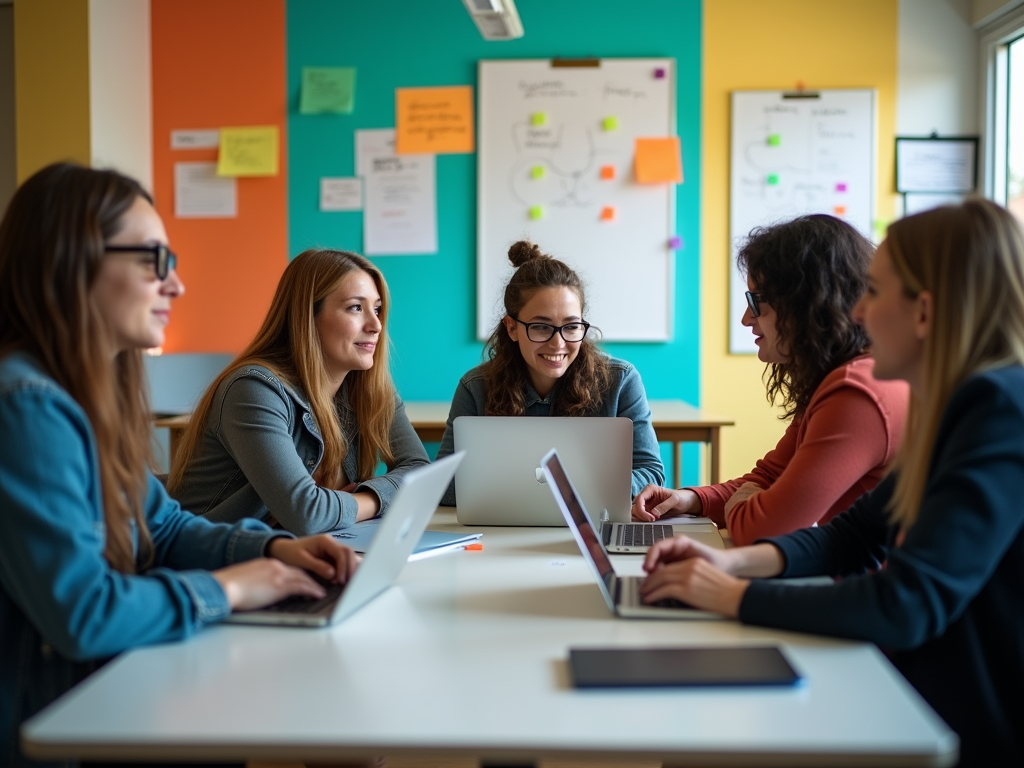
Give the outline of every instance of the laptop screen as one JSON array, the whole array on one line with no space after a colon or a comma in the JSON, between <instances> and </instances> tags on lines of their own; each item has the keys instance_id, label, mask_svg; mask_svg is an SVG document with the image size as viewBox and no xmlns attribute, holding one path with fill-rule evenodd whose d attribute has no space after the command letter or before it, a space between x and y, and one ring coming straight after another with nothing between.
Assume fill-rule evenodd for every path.
<instances>
[{"instance_id":1,"label":"laptop screen","mask_svg":"<svg viewBox=\"0 0 1024 768\"><path fill-rule=\"evenodd\" d=\"M580 499L568 478L557 454L552 453L545 460L545 465L555 483L554 490L570 514L573 526L577 532L601 578L608 584L614 575L614 569L600 540L592 525Z\"/></svg>"}]
</instances>

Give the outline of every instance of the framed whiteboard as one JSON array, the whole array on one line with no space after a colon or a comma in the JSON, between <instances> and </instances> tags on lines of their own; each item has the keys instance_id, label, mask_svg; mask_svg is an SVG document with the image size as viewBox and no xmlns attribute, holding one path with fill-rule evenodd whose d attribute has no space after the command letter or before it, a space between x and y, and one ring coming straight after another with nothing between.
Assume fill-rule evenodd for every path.
<instances>
[{"instance_id":1,"label":"framed whiteboard","mask_svg":"<svg viewBox=\"0 0 1024 768\"><path fill-rule=\"evenodd\" d=\"M828 213L846 220L868 238L873 238L876 153L876 91L871 89L789 93L778 91L733 91L731 105L730 250L729 353L757 353L750 330L740 325L745 306L746 279L737 268L735 255L752 229L811 213Z\"/></svg>"},{"instance_id":2,"label":"framed whiteboard","mask_svg":"<svg viewBox=\"0 0 1024 768\"><path fill-rule=\"evenodd\" d=\"M478 275L477 336L485 339L503 314L502 291L513 270L506 255L510 244L522 239L532 240L543 252L563 260L579 272L587 285L587 320L600 328L606 341L663 341L671 339L675 255L669 244L674 234L675 189L673 184L640 185L634 181L634 147L636 138L675 136L674 59L600 59L569 66L548 60L480 61L478 76Z\"/></svg>"}]
</instances>

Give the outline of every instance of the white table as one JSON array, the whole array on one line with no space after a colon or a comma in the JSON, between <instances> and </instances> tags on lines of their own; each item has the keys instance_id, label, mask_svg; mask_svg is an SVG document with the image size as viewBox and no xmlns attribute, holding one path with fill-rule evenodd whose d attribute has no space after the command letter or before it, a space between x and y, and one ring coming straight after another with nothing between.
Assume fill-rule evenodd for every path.
<instances>
[{"instance_id":1,"label":"white table","mask_svg":"<svg viewBox=\"0 0 1024 768\"><path fill-rule=\"evenodd\" d=\"M24 726L25 749L36 757L303 760L356 758L382 754L440 758L475 756L489 761L545 758L638 759L721 766L823 765L942 766L955 762L957 739L872 646L758 629L717 621L668 622L615 619L610 614L566 529L484 529L482 552L459 552L407 565L397 585L346 622L328 630L217 626L185 642L128 652ZM577 691L571 687L567 665L568 647L765 644L778 642L807 681L796 689ZM458 529L452 511L439 511L432 527ZM621 556L615 560L623 571L637 572L640 559Z\"/></svg>"}]
</instances>

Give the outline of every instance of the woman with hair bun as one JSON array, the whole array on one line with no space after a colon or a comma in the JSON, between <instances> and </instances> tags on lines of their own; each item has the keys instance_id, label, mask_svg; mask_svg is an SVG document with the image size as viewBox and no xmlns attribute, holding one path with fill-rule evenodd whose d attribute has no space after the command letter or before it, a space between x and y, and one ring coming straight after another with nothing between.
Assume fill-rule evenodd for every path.
<instances>
[{"instance_id":1,"label":"woman with hair bun","mask_svg":"<svg viewBox=\"0 0 1024 768\"><path fill-rule=\"evenodd\" d=\"M508 259L516 269L504 291L505 312L488 339L485 348L486 361L463 376L456 389L438 457L454 452L453 421L460 416L582 416L627 417L633 421L633 461L631 493L635 494L648 484L664 482L664 471L645 391L638 372L627 362L606 356L595 344L590 325L584 318L586 306L583 282L577 273L562 261L541 253L536 245L521 240L509 248ZM456 505L454 483L446 494L441 504Z\"/></svg>"}]
</instances>

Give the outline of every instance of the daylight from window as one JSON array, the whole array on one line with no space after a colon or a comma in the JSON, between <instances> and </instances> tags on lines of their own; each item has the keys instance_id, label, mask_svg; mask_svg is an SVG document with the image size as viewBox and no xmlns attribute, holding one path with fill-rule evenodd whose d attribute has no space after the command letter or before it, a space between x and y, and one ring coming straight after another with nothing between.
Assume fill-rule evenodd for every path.
<instances>
[{"instance_id":1,"label":"daylight from window","mask_svg":"<svg viewBox=\"0 0 1024 768\"><path fill-rule=\"evenodd\" d=\"M1007 119L1007 184L1006 197L1007 205L1020 219L1024 221L1024 37L1020 37L1008 45L1008 68Z\"/></svg>"}]
</instances>

